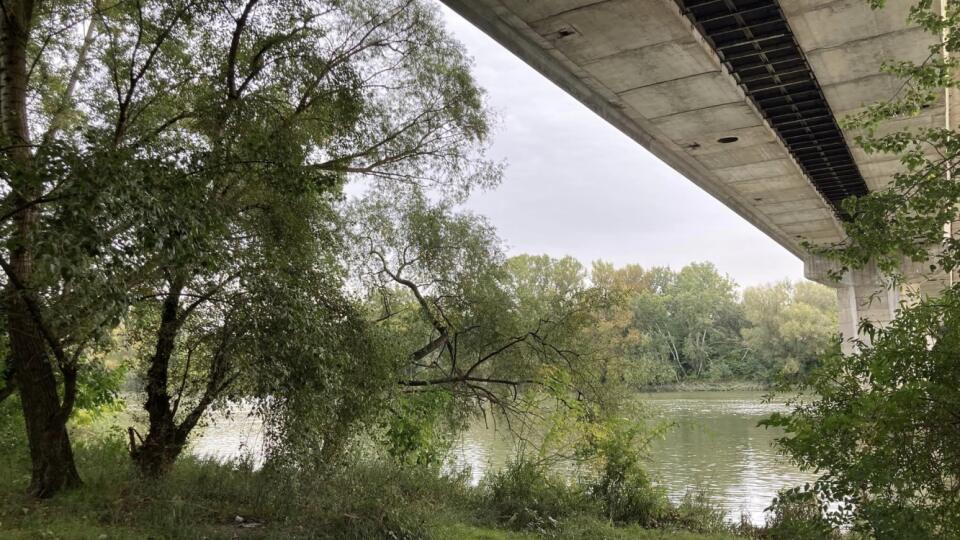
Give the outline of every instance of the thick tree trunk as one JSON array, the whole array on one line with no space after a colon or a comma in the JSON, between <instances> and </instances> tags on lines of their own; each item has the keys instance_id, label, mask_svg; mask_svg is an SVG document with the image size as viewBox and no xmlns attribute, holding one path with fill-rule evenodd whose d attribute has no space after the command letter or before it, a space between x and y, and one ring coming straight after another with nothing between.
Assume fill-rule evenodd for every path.
<instances>
[{"instance_id":1,"label":"thick tree trunk","mask_svg":"<svg viewBox=\"0 0 960 540\"><path fill-rule=\"evenodd\" d=\"M58 398L56 382L47 359L34 356L25 364L21 364L18 376L19 389L27 433L32 465L29 493L38 497L50 497L62 489L76 487L81 483L74 461L73 452ZM11 335L15 332L15 326L11 324ZM11 343L14 351L18 348ZM24 353L17 351L16 356Z\"/></svg>"},{"instance_id":2,"label":"thick tree trunk","mask_svg":"<svg viewBox=\"0 0 960 540\"><path fill-rule=\"evenodd\" d=\"M177 458L182 449L183 441L178 441L178 431L174 416L175 412L171 410L168 386L170 360L173 355L180 326L180 302L185 280L176 277L171 283L163 304L155 351L151 359L147 374L146 388L147 398L145 406L149 419L149 426L147 436L138 447L131 438L131 455L141 472L147 476L156 477L163 475Z\"/></svg>"},{"instance_id":3,"label":"thick tree trunk","mask_svg":"<svg viewBox=\"0 0 960 540\"><path fill-rule=\"evenodd\" d=\"M16 370L15 378L20 395L32 465L32 471L29 492L37 497L48 497L63 489L79 486L80 478L76 469L66 424L69 413L61 404L57 383L43 337L18 292L8 287L8 328L10 336L11 360Z\"/></svg>"},{"instance_id":4,"label":"thick tree trunk","mask_svg":"<svg viewBox=\"0 0 960 540\"><path fill-rule=\"evenodd\" d=\"M170 362L175 350L177 337L185 315L179 308L186 280L180 277L173 279L163 304L155 351L148 368L146 389L147 397L145 406L149 419L149 427L147 435L138 446L132 431L130 443L131 455L142 474L151 477L163 476L169 470L182 451L189 435L206 409L222 389L225 373L224 352L225 342L214 355L206 390L200 400L178 425L176 418L179 401L182 396L178 394L171 407L171 397L168 389Z\"/></svg>"},{"instance_id":5,"label":"thick tree trunk","mask_svg":"<svg viewBox=\"0 0 960 540\"><path fill-rule=\"evenodd\" d=\"M152 421L147 436L143 442L132 450L131 455L138 469L142 475L153 478L159 478L168 472L184 448L185 438L181 438L177 427L171 418L170 420Z\"/></svg>"},{"instance_id":6,"label":"thick tree trunk","mask_svg":"<svg viewBox=\"0 0 960 540\"><path fill-rule=\"evenodd\" d=\"M37 208L25 204L39 196L42 185L31 172L32 155L26 108L27 68L26 54L33 14L33 2L29 0L11 0L2 4L3 12L0 22L2 45L2 88L0 92L0 118L2 122L3 141L13 166L10 172L14 206L27 208L16 215L11 237L8 285L6 292L7 328L10 339L10 359L21 399L32 464L31 494L47 498L60 490L78 485L81 481L76 470L66 424L72 400L66 398L62 405L46 341L36 310L31 310L26 300L31 282L34 256L31 244L37 229Z\"/></svg>"}]
</instances>

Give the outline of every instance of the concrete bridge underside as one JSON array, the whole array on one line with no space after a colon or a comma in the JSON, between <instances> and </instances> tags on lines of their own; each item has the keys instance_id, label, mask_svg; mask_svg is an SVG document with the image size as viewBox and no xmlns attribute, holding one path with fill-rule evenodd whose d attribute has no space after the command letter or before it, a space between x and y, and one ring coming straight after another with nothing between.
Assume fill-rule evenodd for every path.
<instances>
[{"instance_id":1,"label":"concrete bridge underside","mask_svg":"<svg viewBox=\"0 0 960 540\"><path fill-rule=\"evenodd\" d=\"M882 62L890 59L924 61L935 38L906 22L912 0L891 0L883 10L873 10L862 0L536 0L443 0L446 4L631 138L805 261L807 277L838 288L841 330L846 337L855 336L859 318L889 322L900 300L900 291L881 291L883 279L874 269L849 274L839 283L827 278L826 263L808 257L801 243L827 244L843 241L841 198L883 188L900 166L896 155L868 155L853 144L854 133L839 128L837 120L877 101L895 97L903 83L879 71ZM918 126L956 126L948 94L919 116L888 123L882 130ZM942 288L942 279L913 273L913 287L926 293Z\"/></svg>"}]
</instances>

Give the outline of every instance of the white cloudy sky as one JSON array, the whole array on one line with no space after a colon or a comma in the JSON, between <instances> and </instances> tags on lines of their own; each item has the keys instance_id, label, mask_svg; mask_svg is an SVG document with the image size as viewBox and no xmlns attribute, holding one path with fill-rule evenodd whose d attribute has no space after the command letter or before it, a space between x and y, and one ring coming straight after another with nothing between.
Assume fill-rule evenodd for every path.
<instances>
[{"instance_id":1,"label":"white cloudy sky","mask_svg":"<svg viewBox=\"0 0 960 540\"><path fill-rule=\"evenodd\" d=\"M489 217L513 253L546 253L554 256L571 255L586 263L600 258L617 264L638 263L644 266L667 265L678 268L692 261L711 261L743 286L803 276L801 261L604 121L456 14L443 7L450 31L463 43L475 61L475 77L487 91L490 104L499 117L490 156L507 163L505 178L496 190L474 196L466 206Z\"/></svg>"}]
</instances>

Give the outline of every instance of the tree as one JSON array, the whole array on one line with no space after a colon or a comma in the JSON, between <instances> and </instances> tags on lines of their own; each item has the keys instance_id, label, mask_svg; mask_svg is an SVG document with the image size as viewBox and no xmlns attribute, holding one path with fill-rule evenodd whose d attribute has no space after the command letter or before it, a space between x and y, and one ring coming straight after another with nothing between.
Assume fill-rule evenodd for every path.
<instances>
[{"instance_id":1,"label":"tree","mask_svg":"<svg viewBox=\"0 0 960 540\"><path fill-rule=\"evenodd\" d=\"M738 367L740 376L751 376L773 381L778 375L789 376L807 372L816 365L818 358L836 345L835 333L837 315L836 296L834 291L824 286L808 282L791 283L786 281L775 284L748 288L743 293L743 308L747 325L741 331L745 345L749 350L750 361Z\"/></svg>"},{"instance_id":2,"label":"tree","mask_svg":"<svg viewBox=\"0 0 960 540\"><path fill-rule=\"evenodd\" d=\"M609 365L604 365L601 372L601 380L608 379L608 373L618 373L631 388L679 381L680 373L675 369L668 344L660 340L660 335L649 332L638 318L638 314L653 315L642 308L645 304L654 309L660 307L654 290L659 277L663 277L662 269L655 268L647 271L638 265L628 265L618 268L600 260L593 264L590 277L593 284L609 292L613 299L608 309L600 312L597 325L591 330L593 342L606 346ZM656 310L656 316L666 317L665 311Z\"/></svg>"},{"instance_id":3,"label":"tree","mask_svg":"<svg viewBox=\"0 0 960 540\"><path fill-rule=\"evenodd\" d=\"M693 263L675 273L667 269L652 269L652 293L638 296L635 303L637 325L652 338L649 345L656 355L669 361L674 366L678 380L689 377L701 377L707 375L715 363L731 355L742 354L738 335L742 316L737 301L735 283L727 277L720 275L711 263Z\"/></svg>"},{"instance_id":4,"label":"tree","mask_svg":"<svg viewBox=\"0 0 960 540\"><path fill-rule=\"evenodd\" d=\"M227 348L249 334L263 341L271 338L254 330L267 322L259 319L265 309L245 310L245 299L257 282L294 269L318 289L295 289L337 314L346 309L336 281L310 280L311 272L334 277L338 272L334 257L339 248L329 231L336 227L330 196L336 194L345 174L380 177L382 187L412 184L435 184L438 172L450 174L441 187L462 191L489 180L487 169L469 170L471 143L486 135L482 107L467 71L467 64L457 48L442 36L432 13L414 3L308 3L277 11L250 0L235 12L213 12L213 27L229 29L199 40L208 58L220 58L225 79L200 88L214 113L190 133L218 151L197 156L202 163L192 176L198 187L194 197L201 206L215 210L216 221L183 228L196 236L178 235L161 243L165 291L154 352L147 365L147 407L150 429L139 445L131 434L131 453L146 474L161 474L176 458L203 409L226 390L231 380ZM204 317L200 306L219 329L205 387L197 404L180 422L176 421L178 398L171 404L168 388L171 355L188 318ZM317 319L308 316L301 324L317 324ZM186 243L168 254L166 246ZM188 298L192 301L181 309L179 303ZM392 90L382 96L385 84ZM283 339L300 339L299 333Z\"/></svg>"},{"instance_id":5,"label":"tree","mask_svg":"<svg viewBox=\"0 0 960 540\"><path fill-rule=\"evenodd\" d=\"M467 415L496 412L509 423L540 414L543 399L573 410L578 399L602 399L602 393L596 391L595 357L583 338L605 300L602 292L586 285L584 268L573 259L523 256L506 260L493 230L481 217L454 211L449 201L432 201L424 194L413 190L403 196L375 194L356 206L353 222L357 265L361 269L358 287L366 292L371 320L389 335L397 368L397 396L391 415L416 414L415 422L389 420L391 443L398 453L416 451L423 434L410 432L431 423L430 416L446 416L454 431Z\"/></svg>"},{"instance_id":6,"label":"tree","mask_svg":"<svg viewBox=\"0 0 960 540\"><path fill-rule=\"evenodd\" d=\"M10 355L6 371L6 387L19 390L32 461L30 493L45 497L62 488L78 485L79 481L65 424L71 412L76 396L78 347L71 353L66 342L58 336L43 309L46 276L41 262L44 256L41 235L41 205L57 185L64 164L58 161L57 149L46 152L35 143L32 133L42 132L41 143L57 133L59 115L55 111L69 103L79 74L79 67L66 79L53 76L59 82L66 82L63 92L49 93L41 108L47 113L47 122L38 121L29 105L32 96L31 77L38 47L36 35L50 33L64 17L60 6L38 5L29 0L4 3L0 26L2 81L0 89L0 120L3 154L5 255L0 262L6 278L5 309L7 330L10 340ZM58 388L62 380L62 398ZM54 111L43 105L54 105Z\"/></svg>"},{"instance_id":7,"label":"tree","mask_svg":"<svg viewBox=\"0 0 960 540\"><path fill-rule=\"evenodd\" d=\"M780 444L802 467L823 472L810 491L823 501L837 501L839 505L824 508L834 523L881 538L951 538L960 530L960 502L957 491L960 438L958 434L958 324L960 288L953 283L938 295L912 295L901 305L896 319L883 329L862 321L860 331L871 339L858 342L850 355L830 354L805 382L820 399L800 401L789 415L775 415L767 424L786 428L787 434ZM889 275L893 287L903 284L903 262L927 269L934 279L955 275L960 259L960 246L955 227L960 186L955 179L960 156L960 139L955 130L944 127L889 128L887 121L910 118L956 87L957 52L960 48L960 11L956 5L937 6L922 1L912 8L909 19L936 37L928 58L922 63L888 61L884 70L904 79L901 92L888 101L873 105L845 121L846 128L858 132L856 143L867 153L888 153L898 157L903 167L885 189L843 202L851 220L845 224L848 241L821 251L837 262L838 274L874 262Z\"/></svg>"},{"instance_id":8,"label":"tree","mask_svg":"<svg viewBox=\"0 0 960 540\"><path fill-rule=\"evenodd\" d=\"M202 329L208 357L213 336L235 335L234 299L250 299L249 264L263 255L263 241L280 235L269 229L299 223L295 234L324 234L322 222L347 175L361 175L395 185L423 184L460 195L497 179L497 168L472 156L487 135L486 113L461 48L443 35L434 10L416 1L277 2L241 1L45 2L18 0L5 3L2 31L4 80L0 95L3 136L2 174L5 185L2 206L7 328L12 347L6 384L20 392L33 462L32 492L43 497L79 482L65 425L73 406L84 349L118 323L132 304L160 304L155 352L146 371L151 430L143 440L178 448L180 436L170 438L172 422L188 429L169 396L170 367L182 328ZM208 362L211 394L200 391L199 405L222 393L231 377ZM294 216L298 197L307 197L305 216Z\"/></svg>"}]
</instances>

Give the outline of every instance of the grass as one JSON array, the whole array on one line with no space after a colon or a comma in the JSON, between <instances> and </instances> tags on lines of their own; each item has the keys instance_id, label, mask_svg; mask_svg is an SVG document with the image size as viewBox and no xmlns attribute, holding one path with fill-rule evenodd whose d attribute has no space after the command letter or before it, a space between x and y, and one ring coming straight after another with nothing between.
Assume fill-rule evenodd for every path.
<instances>
[{"instance_id":1,"label":"grass","mask_svg":"<svg viewBox=\"0 0 960 540\"><path fill-rule=\"evenodd\" d=\"M580 526L579 530L574 532L578 536L564 536L560 532L558 538L599 538L613 540L730 540L738 538L728 534L718 533L710 534L679 531L667 531L644 529L634 526L617 528L603 522L592 522L586 519ZM544 537L540 534L479 527L461 523L442 527L437 531L438 537L462 540L534 540Z\"/></svg>"},{"instance_id":2,"label":"grass","mask_svg":"<svg viewBox=\"0 0 960 540\"><path fill-rule=\"evenodd\" d=\"M322 477L267 470L256 470L244 463L223 464L189 457L182 459L168 477L158 481L142 479L135 474L119 438L103 442L77 446L78 465L85 485L42 502L25 496L28 467L22 452L7 453L0 461L0 536L6 539L218 539L377 538L392 539L461 539L517 540L538 538L718 540L735 538L728 534L643 529L636 526L617 527L594 515L578 510L555 521L555 526L539 531L510 530L489 517L482 489L469 486L464 478L443 476L434 471L401 467L385 462L356 464Z\"/></svg>"},{"instance_id":3,"label":"grass","mask_svg":"<svg viewBox=\"0 0 960 540\"><path fill-rule=\"evenodd\" d=\"M22 442L22 424L10 415L0 414L0 538L7 539L235 539L458 539L521 540L541 538L580 540L728 540L736 538L722 522L715 507L697 499L661 508L656 529L645 529L636 524L612 524L583 487L559 481L547 471L520 467L490 475L480 486L469 486L466 475L445 475L432 468L399 465L391 460L359 460L331 471L310 473L270 467L255 469L247 462L221 463L185 455L167 476L159 480L143 479L136 473L127 454L117 410L93 422L80 422L73 430L77 466L85 484L48 500L37 500L24 494L29 480L29 460Z\"/></svg>"}]
</instances>

